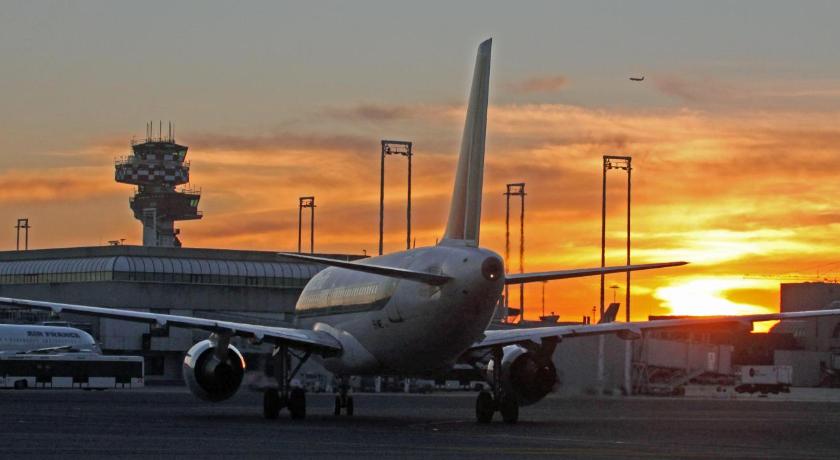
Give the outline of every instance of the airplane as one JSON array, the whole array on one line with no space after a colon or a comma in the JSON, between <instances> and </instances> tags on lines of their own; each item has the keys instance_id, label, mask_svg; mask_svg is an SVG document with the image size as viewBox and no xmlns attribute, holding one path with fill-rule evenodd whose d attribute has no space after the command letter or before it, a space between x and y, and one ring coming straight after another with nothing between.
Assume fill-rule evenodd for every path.
<instances>
[{"instance_id":1,"label":"airplane","mask_svg":"<svg viewBox=\"0 0 840 460\"><path fill-rule=\"evenodd\" d=\"M205 401L223 401L233 396L241 385L246 366L243 356L231 343L232 336L273 344L272 359L277 388L266 389L263 394L263 417L275 420L287 408L292 419L303 419L306 414L305 390L292 386L292 380L305 361L314 358L341 380L334 408L335 415L353 415L353 399L348 393L350 375L395 375L407 377L426 377L444 374L458 363L467 363L484 372L491 387L478 393L474 412L479 423L489 423L498 411L505 423L516 423L520 407L538 402L552 390L558 378L551 357L564 338L597 334L615 334L628 340L640 337L643 330L737 321L749 322L840 314L840 309L742 316L560 326L498 330L487 330L505 285L680 266L687 262L670 262L512 274L506 274L502 257L479 244L491 49L490 38L478 47L447 224L443 239L434 246L412 249L350 262L299 254L279 253L278 258L315 262L327 266L306 284L296 304L294 327L280 327L119 309L0 297L0 304L163 325L206 330L211 335L186 351L182 374L193 395Z\"/></svg>"},{"instance_id":2,"label":"airplane","mask_svg":"<svg viewBox=\"0 0 840 460\"><path fill-rule=\"evenodd\" d=\"M629 77L629 80L639 82L644 81L645 77L646 76L641 76L643 77Z\"/></svg>"},{"instance_id":3,"label":"airplane","mask_svg":"<svg viewBox=\"0 0 840 460\"><path fill-rule=\"evenodd\" d=\"M68 327L64 327L37 325L0 324L0 354L42 354L73 351L80 352L101 353L100 349L91 335L79 329Z\"/></svg>"}]
</instances>

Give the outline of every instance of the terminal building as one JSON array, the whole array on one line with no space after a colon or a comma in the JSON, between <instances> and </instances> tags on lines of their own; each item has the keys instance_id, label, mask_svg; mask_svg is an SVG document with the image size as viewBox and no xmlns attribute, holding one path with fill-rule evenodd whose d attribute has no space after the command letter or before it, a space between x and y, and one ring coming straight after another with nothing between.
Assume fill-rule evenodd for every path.
<instances>
[{"instance_id":1,"label":"terminal building","mask_svg":"<svg viewBox=\"0 0 840 460\"><path fill-rule=\"evenodd\" d=\"M129 309L280 326L288 326L301 291L311 277L324 267L316 264L286 259L273 252L117 245L109 246L0 252L0 296ZM142 354L146 359L146 373L152 380L156 378L179 379L182 354L195 342L207 337L207 332L176 328L156 328L143 323L135 323L105 318L85 317L62 314L60 319L81 325L96 337L105 352L115 354ZM35 318L30 312L5 312L6 320L50 320L47 316ZM245 353L255 353L263 349L239 342ZM351 260L360 256L320 254L320 256Z\"/></svg>"},{"instance_id":2,"label":"terminal building","mask_svg":"<svg viewBox=\"0 0 840 460\"><path fill-rule=\"evenodd\" d=\"M840 386L840 317L825 317L783 321L774 328L774 332L787 334L795 338L796 348L788 350L776 350L774 358L777 364L785 364L793 366L793 375L795 386ZM790 312L821 309L840 308L840 284L829 282L781 283L781 312Z\"/></svg>"}]
</instances>

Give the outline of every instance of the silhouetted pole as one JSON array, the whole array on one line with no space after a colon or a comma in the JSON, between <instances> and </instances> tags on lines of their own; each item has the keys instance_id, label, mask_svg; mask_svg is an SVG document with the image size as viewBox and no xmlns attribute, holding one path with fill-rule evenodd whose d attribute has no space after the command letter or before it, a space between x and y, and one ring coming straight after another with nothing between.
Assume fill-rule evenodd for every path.
<instances>
[{"instance_id":1,"label":"silhouetted pole","mask_svg":"<svg viewBox=\"0 0 840 460\"><path fill-rule=\"evenodd\" d=\"M381 144L380 179L380 190L379 223L378 255L383 255L383 242L384 220L384 162L386 145L384 140Z\"/></svg>"},{"instance_id":2,"label":"silhouetted pole","mask_svg":"<svg viewBox=\"0 0 840 460\"><path fill-rule=\"evenodd\" d=\"M510 224L510 184L508 184L506 194L505 192L506 202L506 218L505 222L506 226L505 241L505 261L504 261L506 273L509 273L510 242L510 232L509 228ZM509 305L509 287L506 282L504 289L504 296L505 316L504 321L507 322L507 317Z\"/></svg>"},{"instance_id":3,"label":"silhouetted pole","mask_svg":"<svg viewBox=\"0 0 840 460\"><path fill-rule=\"evenodd\" d=\"M505 262L506 273L510 271L508 269L509 264L510 250L510 196L518 196L521 198L520 221L520 273L524 273L524 226L525 204L525 183L513 183L511 184L506 184L506 192L504 193L506 197L506 239ZM520 320L524 319L524 286L520 283ZM508 307L509 303L508 299L509 291L506 284L505 289L505 306Z\"/></svg>"},{"instance_id":4,"label":"silhouetted pole","mask_svg":"<svg viewBox=\"0 0 840 460\"><path fill-rule=\"evenodd\" d=\"M626 265L631 265L631 173L632 169L631 164L632 158L628 156L627 163L627 205L626 254ZM630 322L631 309L630 308L630 298L631 282L630 284L631 271L626 271L626 321Z\"/></svg>"},{"instance_id":5,"label":"silhouetted pole","mask_svg":"<svg viewBox=\"0 0 840 460\"><path fill-rule=\"evenodd\" d=\"M298 234L298 238L297 253L301 253L301 245L302 223L302 211L303 207L302 204L302 198L300 198L299 201L299 205Z\"/></svg>"},{"instance_id":6,"label":"silhouetted pole","mask_svg":"<svg viewBox=\"0 0 840 460\"><path fill-rule=\"evenodd\" d=\"M602 181L602 217L601 240L601 268L605 268L605 232L606 210L606 177L609 161L606 155L603 158ZM604 303L605 279L605 275L602 270L600 277L600 305L599 320L603 318L605 306Z\"/></svg>"},{"instance_id":7,"label":"silhouetted pole","mask_svg":"<svg viewBox=\"0 0 840 460\"><path fill-rule=\"evenodd\" d=\"M310 199L309 205L310 211L310 253L314 255L314 218L315 200L314 195L313 197L309 197Z\"/></svg>"},{"instance_id":8,"label":"silhouetted pole","mask_svg":"<svg viewBox=\"0 0 840 460\"><path fill-rule=\"evenodd\" d=\"M412 180L412 154L411 145L409 142L409 148L407 153L408 165L407 192L407 200L406 217L407 227L406 248L407 250L411 249L411 202Z\"/></svg>"},{"instance_id":9,"label":"silhouetted pole","mask_svg":"<svg viewBox=\"0 0 840 460\"><path fill-rule=\"evenodd\" d=\"M521 184L520 231L520 273L524 273L524 230L525 208L525 183ZM520 321L524 320L524 283L520 283L519 286L520 296L519 300L520 306Z\"/></svg>"},{"instance_id":10,"label":"silhouetted pole","mask_svg":"<svg viewBox=\"0 0 840 460\"><path fill-rule=\"evenodd\" d=\"M299 197L298 243L298 253L302 253L302 210L305 208L310 208L310 253L314 253L314 220L315 196Z\"/></svg>"},{"instance_id":11,"label":"silhouetted pole","mask_svg":"<svg viewBox=\"0 0 840 460\"><path fill-rule=\"evenodd\" d=\"M605 233L606 211L606 179L607 171L611 169L619 169L624 170L628 173L627 194L627 227L626 250L626 264L630 266L630 213L631 199L630 194L631 190L630 186L631 170L631 164L632 158L629 156L616 156L604 155L603 160L602 183L602 216L601 249L601 267L605 268ZM626 271L626 318L629 322L630 314L630 272ZM600 293L600 314L603 318L605 308L604 307L605 275L601 273L600 278L601 282Z\"/></svg>"},{"instance_id":12,"label":"silhouetted pole","mask_svg":"<svg viewBox=\"0 0 840 460\"><path fill-rule=\"evenodd\" d=\"M408 161L407 197L406 220L407 230L406 243L406 250L411 249L411 197L412 175L412 142L407 141L381 140L380 177L380 198L379 221L379 255L383 255L384 223L384 199L385 155L399 155L407 157Z\"/></svg>"},{"instance_id":13,"label":"silhouetted pole","mask_svg":"<svg viewBox=\"0 0 840 460\"><path fill-rule=\"evenodd\" d=\"M28 218L19 218L15 227L16 229L16 250L19 251L20 249L20 232L22 228L24 230L25 240L25 250L28 250L28 235L30 227L29 225Z\"/></svg>"}]
</instances>

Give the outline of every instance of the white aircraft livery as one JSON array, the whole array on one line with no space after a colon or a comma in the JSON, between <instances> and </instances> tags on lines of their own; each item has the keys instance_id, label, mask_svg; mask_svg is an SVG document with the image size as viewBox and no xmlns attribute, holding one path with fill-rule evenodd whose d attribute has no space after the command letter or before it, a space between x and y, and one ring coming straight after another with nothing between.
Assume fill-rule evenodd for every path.
<instances>
[{"instance_id":1,"label":"white aircraft livery","mask_svg":"<svg viewBox=\"0 0 840 460\"><path fill-rule=\"evenodd\" d=\"M99 348L90 334L79 329L68 327L29 325L0 324L0 354L26 354L75 351L80 352L100 353Z\"/></svg>"},{"instance_id":2,"label":"white aircraft livery","mask_svg":"<svg viewBox=\"0 0 840 460\"><path fill-rule=\"evenodd\" d=\"M240 388L246 364L240 352L229 342L233 335L275 345L272 354L278 388L264 391L263 411L265 418L276 418L281 410L287 408L292 418L303 418L306 413L305 392L290 385L301 364L313 356L344 382L351 375L435 376L452 368L456 362L472 364L486 374L491 390L479 392L476 403L476 419L487 424L498 411L505 422L517 422L520 406L536 403L550 392L558 379L550 357L562 351L561 341L566 337L612 333L631 340L647 329L737 321L746 322L840 314L840 309L774 314L547 327L527 329L487 330L505 285L677 266L686 262L675 262L566 270L506 275L501 256L479 245L481 208L491 53L491 40L486 40L478 49L445 236L436 246L413 249L351 262L293 254L281 254L277 257L316 262L328 267L311 278L297 301L295 326L287 328L136 311L0 297L0 304L174 326L207 330L211 334L185 353L183 376L194 395L209 402L228 399ZM336 398L335 413L353 414L353 401L343 384Z\"/></svg>"}]
</instances>

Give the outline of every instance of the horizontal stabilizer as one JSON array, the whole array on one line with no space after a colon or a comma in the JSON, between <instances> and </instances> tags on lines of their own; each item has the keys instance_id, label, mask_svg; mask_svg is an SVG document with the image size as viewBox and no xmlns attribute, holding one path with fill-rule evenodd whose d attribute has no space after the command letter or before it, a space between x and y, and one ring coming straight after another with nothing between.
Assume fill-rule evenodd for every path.
<instances>
[{"instance_id":1,"label":"horizontal stabilizer","mask_svg":"<svg viewBox=\"0 0 840 460\"><path fill-rule=\"evenodd\" d=\"M436 286L444 284L451 280L451 277L444 275L416 271L400 268L383 266L363 263L365 261L359 262L343 261L334 259L310 256L294 253L279 253L280 256L305 261L351 270L375 274L390 277L410 280Z\"/></svg>"},{"instance_id":2,"label":"horizontal stabilizer","mask_svg":"<svg viewBox=\"0 0 840 460\"><path fill-rule=\"evenodd\" d=\"M620 273L624 272L654 269L685 265L689 262L675 262L644 264L622 266L602 267L543 272L539 272L516 274L506 274L506 284L519 284L542 281L592 276L603 274Z\"/></svg>"}]
</instances>

